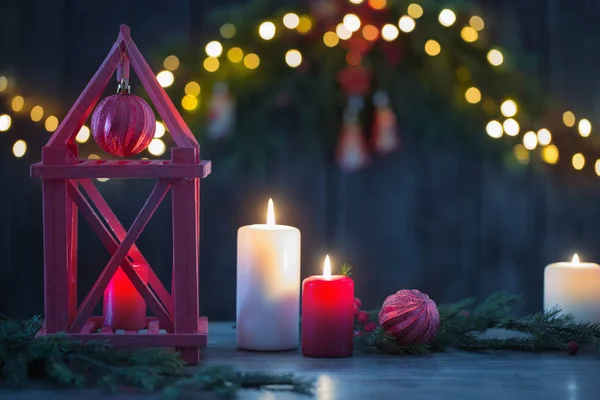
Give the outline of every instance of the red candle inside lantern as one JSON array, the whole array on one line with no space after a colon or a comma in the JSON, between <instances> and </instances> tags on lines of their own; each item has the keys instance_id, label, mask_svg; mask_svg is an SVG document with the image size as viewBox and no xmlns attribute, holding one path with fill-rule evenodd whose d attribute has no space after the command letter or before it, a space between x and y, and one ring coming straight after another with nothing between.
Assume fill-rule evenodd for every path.
<instances>
[{"instance_id":1,"label":"red candle inside lantern","mask_svg":"<svg viewBox=\"0 0 600 400\"><path fill-rule=\"evenodd\" d=\"M104 325L112 327L113 329L138 330L146 328L146 304L121 267L119 267L104 292L103 305ZM148 280L148 265L144 264L133 264L134 269L146 284Z\"/></svg>"},{"instance_id":2,"label":"red candle inside lantern","mask_svg":"<svg viewBox=\"0 0 600 400\"><path fill-rule=\"evenodd\" d=\"M329 255L325 259L323 275L309 277L303 281L302 308L302 352L304 356L315 357L350 357L353 352L353 336L354 314L353 310L354 296L354 283L349 277L338 275L331 275L331 269Z\"/></svg>"}]
</instances>

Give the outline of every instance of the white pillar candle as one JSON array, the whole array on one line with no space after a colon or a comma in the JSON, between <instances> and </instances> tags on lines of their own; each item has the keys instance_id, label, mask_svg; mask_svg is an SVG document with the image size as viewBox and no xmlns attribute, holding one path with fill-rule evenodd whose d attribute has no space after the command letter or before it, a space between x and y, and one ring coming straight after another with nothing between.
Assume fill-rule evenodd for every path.
<instances>
[{"instance_id":1,"label":"white pillar candle","mask_svg":"<svg viewBox=\"0 0 600 400\"><path fill-rule=\"evenodd\" d=\"M272 199L269 199L267 224L259 224L241 227L238 231L237 258L237 344L240 349L266 351L277 351L297 348L299 341L300 257L301 235L299 230L294 227L275 224Z\"/></svg>"},{"instance_id":2,"label":"white pillar candle","mask_svg":"<svg viewBox=\"0 0 600 400\"><path fill-rule=\"evenodd\" d=\"M548 265L545 269L544 276L544 309L549 310L557 306L565 313L571 313L576 321L588 321L600 323L600 265L593 263L581 263L576 253L572 262L561 262Z\"/></svg>"}]
</instances>

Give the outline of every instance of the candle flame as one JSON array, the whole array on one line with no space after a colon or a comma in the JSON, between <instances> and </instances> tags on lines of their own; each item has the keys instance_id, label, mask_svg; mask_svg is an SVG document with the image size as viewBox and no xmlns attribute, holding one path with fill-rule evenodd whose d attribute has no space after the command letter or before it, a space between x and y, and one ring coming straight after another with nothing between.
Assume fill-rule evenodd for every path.
<instances>
[{"instance_id":1,"label":"candle flame","mask_svg":"<svg viewBox=\"0 0 600 400\"><path fill-rule=\"evenodd\" d=\"M575 264L579 264L580 260L579 261L579 256L575 253L572 259L572 263Z\"/></svg>"},{"instance_id":2,"label":"candle flame","mask_svg":"<svg viewBox=\"0 0 600 400\"><path fill-rule=\"evenodd\" d=\"M272 199L270 198L268 202L267 222L267 225L275 226L275 223L274 207Z\"/></svg>"},{"instance_id":3,"label":"candle flame","mask_svg":"<svg viewBox=\"0 0 600 400\"><path fill-rule=\"evenodd\" d=\"M326 257L324 263L323 271L323 275L325 278L326 279L330 279L331 277L331 267L329 255L326 255Z\"/></svg>"}]
</instances>

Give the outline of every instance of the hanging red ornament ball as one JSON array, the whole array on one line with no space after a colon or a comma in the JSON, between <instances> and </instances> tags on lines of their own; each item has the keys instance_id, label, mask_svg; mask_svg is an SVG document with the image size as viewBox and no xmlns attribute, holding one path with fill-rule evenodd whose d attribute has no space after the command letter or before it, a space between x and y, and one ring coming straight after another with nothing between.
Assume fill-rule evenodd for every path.
<instances>
[{"instance_id":1,"label":"hanging red ornament ball","mask_svg":"<svg viewBox=\"0 0 600 400\"><path fill-rule=\"evenodd\" d=\"M579 348L578 343L574 341L572 341L568 343L567 352L570 355L577 355Z\"/></svg>"},{"instance_id":2,"label":"hanging red ornament ball","mask_svg":"<svg viewBox=\"0 0 600 400\"><path fill-rule=\"evenodd\" d=\"M91 124L91 132L98 145L104 150L112 154L123 157L133 156L146 149L154 137L156 122L154 114L149 105L141 98L124 91L108 97L102 100L96 108L93 114Z\"/></svg>"},{"instance_id":3,"label":"hanging red ornament ball","mask_svg":"<svg viewBox=\"0 0 600 400\"><path fill-rule=\"evenodd\" d=\"M417 290L401 290L385 299L379 315L379 322L383 329L395 336L400 344L404 345L413 344L423 344L431 342L434 338L439 328L440 318L435 302L426 295Z\"/></svg>"},{"instance_id":4,"label":"hanging red ornament ball","mask_svg":"<svg viewBox=\"0 0 600 400\"><path fill-rule=\"evenodd\" d=\"M364 332L369 333L374 331L377 327L377 325L373 322L367 322L369 323L365 324L363 328Z\"/></svg>"}]
</instances>

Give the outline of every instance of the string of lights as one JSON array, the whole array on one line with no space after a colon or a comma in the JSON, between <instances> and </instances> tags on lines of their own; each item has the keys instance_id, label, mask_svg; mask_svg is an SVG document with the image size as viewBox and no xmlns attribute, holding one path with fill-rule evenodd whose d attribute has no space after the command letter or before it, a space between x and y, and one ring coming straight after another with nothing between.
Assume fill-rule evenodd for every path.
<instances>
[{"instance_id":1,"label":"string of lights","mask_svg":"<svg viewBox=\"0 0 600 400\"><path fill-rule=\"evenodd\" d=\"M504 119L491 119L484 128L488 136L494 139L522 135L522 142L513 147L514 156L521 163L529 162L530 152L538 148L542 158L547 164L556 164L561 154L553 140L551 131L547 127L521 132L519 121L519 107L515 99L507 98L501 100L500 111ZM373 42L381 39L387 42L393 42L402 34L409 34L417 28L417 22L425 13L423 6L412 2L396 23L386 23L379 27L372 24L363 25L360 17L352 13L346 14L335 28L322 34L322 42L326 47L333 48L357 35L361 35L365 40ZM225 61L242 65L249 70L260 68L261 58L255 52L245 52L241 47L233 46L227 49L220 40L211 40L204 48L206 56L202 64L206 72L216 72ZM288 12L279 20L264 21L257 25L257 33L262 40L269 41L276 39L280 28L306 35L313 27L313 19L309 16ZM458 26L456 12L449 8L445 8L438 12L438 21L444 27L460 30L460 37L467 43L477 42L485 28L485 21L478 14L468 17L468 25ZM200 107L201 84L193 80L186 83L180 104L184 111L193 112ZM175 81L175 74L180 65L177 55L168 55L163 62L164 69L157 73L156 79L163 88L171 87ZM590 137L592 129L592 123L586 118L577 119L573 111L565 111L561 118L565 127L575 129L582 138ZM12 118L26 109L26 101L21 95L15 94L10 101L11 113L0 115L0 133L10 130ZM59 121L53 114L45 117L42 105L33 105L29 110L32 121L43 122L46 130L51 133L58 127ZM465 101L472 105L480 105L484 111L493 106L477 86L469 86L464 93ZM157 121L155 137L147 151L153 156L160 156L167 150L163 137L166 133L164 123ZM486 54L487 62L493 67L501 67L505 61L505 56L500 48L491 45ZM303 63L303 55L299 50L291 48L285 54L284 61L291 68L298 68ZM442 45L432 38L425 42L423 49L428 56L437 57L442 51ZM225 41L235 38L237 28L230 23L220 26L220 35ZM572 165L575 170L582 170L586 164L585 156L579 151L572 155ZM26 153L27 145L23 138L14 142L13 151L14 157L21 157ZM76 136L76 142L83 144L90 139L90 128L84 125ZM361 54L349 50L345 60L351 65L358 65L361 61ZM387 0L367 0L368 5L375 10L386 9ZM0 92L8 92L9 82L8 77L0 76ZM600 177L600 158L593 163L596 174ZM348 0L351 4L360 5L365 0ZM98 157L91 153L90 158Z\"/></svg>"}]
</instances>

